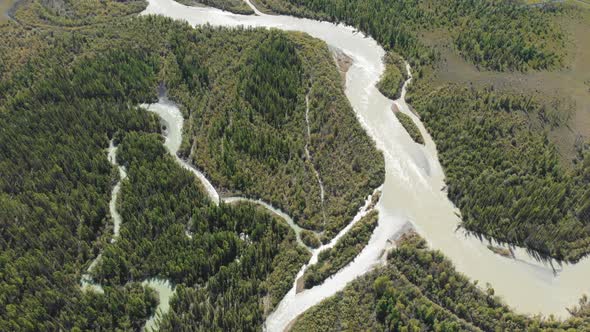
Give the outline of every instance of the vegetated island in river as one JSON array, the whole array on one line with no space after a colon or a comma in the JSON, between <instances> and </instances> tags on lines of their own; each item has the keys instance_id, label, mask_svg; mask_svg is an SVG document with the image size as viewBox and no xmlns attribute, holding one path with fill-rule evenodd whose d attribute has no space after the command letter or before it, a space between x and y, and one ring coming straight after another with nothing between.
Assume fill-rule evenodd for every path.
<instances>
[{"instance_id":1,"label":"vegetated island in river","mask_svg":"<svg viewBox=\"0 0 590 332\"><path fill-rule=\"evenodd\" d=\"M305 288L311 288L316 285L320 284L326 279L336 273L342 268L350 263L362 250L368 242L378 222L378 218L379 214L377 210L372 210L358 221L344 236L339 239L333 247L320 252L318 256L318 262L308 267L301 278Z\"/></svg>"},{"instance_id":2,"label":"vegetated island in river","mask_svg":"<svg viewBox=\"0 0 590 332\"><path fill-rule=\"evenodd\" d=\"M399 55L392 51L388 51L384 57L385 69L380 80L377 84L377 87L383 95L392 100L398 99L401 95L401 90L404 82L408 79L404 61Z\"/></svg>"},{"instance_id":3,"label":"vegetated island in river","mask_svg":"<svg viewBox=\"0 0 590 332\"><path fill-rule=\"evenodd\" d=\"M190 6L207 6L214 7L237 14L250 15L255 13L248 5L245 1L241 0L178 0L179 3Z\"/></svg>"}]
</instances>

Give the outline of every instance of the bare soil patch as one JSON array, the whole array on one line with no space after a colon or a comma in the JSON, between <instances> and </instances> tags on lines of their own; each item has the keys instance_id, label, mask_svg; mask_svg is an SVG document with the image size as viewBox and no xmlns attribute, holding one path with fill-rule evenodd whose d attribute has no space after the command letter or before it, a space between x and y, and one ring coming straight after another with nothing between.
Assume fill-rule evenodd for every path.
<instances>
[{"instance_id":1,"label":"bare soil patch","mask_svg":"<svg viewBox=\"0 0 590 332\"><path fill-rule=\"evenodd\" d=\"M343 86L346 86L346 75L351 66L352 66L353 62L352 58L343 52L339 49L332 48L334 49L331 49L340 74Z\"/></svg>"}]
</instances>

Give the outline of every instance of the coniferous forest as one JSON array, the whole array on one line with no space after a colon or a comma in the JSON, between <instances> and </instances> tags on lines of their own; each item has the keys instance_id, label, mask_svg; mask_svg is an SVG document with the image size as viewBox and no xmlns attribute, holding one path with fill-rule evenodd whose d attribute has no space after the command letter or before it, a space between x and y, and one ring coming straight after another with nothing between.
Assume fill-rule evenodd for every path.
<instances>
[{"instance_id":1,"label":"coniferous forest","mask_svg":"<svg viewBox=\"0 0 590 332\"><path fill-rule=\"evenodd\" d=\"M501 302L490 285L477 285L455 270L452 263L439 251L429 250L424 240L414 233L410 233L403 236L397 243L397 247L388 254L386 266L375 270L349 284L344 290L325 300L299 317L292 326L291 331L339 331L346 330L357 331L364 330L387 331L587 331L590 327L590 318L588 314L589 301L585 297L581 299L579 305L569 310L574 314L570 319L563 321L533 317L516 314Z\"/></svg>"},{"instance_id":2,"label":"coniferous forest","mask_svg":"<svg viewBox=\"0 0 590 332\"><path fill-rule=\"evenodd\" d=\"M179 101L189 119L181 153L199 166L218 188L228 196L237 195L262 199L287 212L303 227L315 231L324 231L324 239L330 239L349 222L368 195L384 181L384 159L358 122L342 91L339 75L334 67L332 56L322 42L295 32L287 38L284 33L272 30L267 34L245 30L244 35L257 42L228 44L225 48L196 48L192 44L179 49L175 62L166 62L169 79L170 94ZM212 81L205 70L197 70L199 61L206 64L209 72L218 72L218 80ZM324 202L321 201L320 187L313 169L319 173L325 191ZM225 35L212 36L212 43L221 43ZM305 115L307 106L309 110L309 139ZM304 154L307 141L311 159ZM182 83L181 77L190 77L189 84ZM236 70L241 73L235 82ZM210 91L202 92L209 85ZM229 56L222 59L221 53Z\"/></svg>"},{"instance_id":3,"label":"coniferous forest","mask_svg":"<svg viewBox=\"0 0 590 332\"><path fill-rule=\"evenodd\" d=\"M378 223L378 212L373 210L359 220L344 236L339 239L333 247L322 251L319 254L317 263L308 267L302 277L305 288L311 288L316 285L321 284L324 280L333 275L352 261L362 250L368 242L374 230Z\"/></svg>"},{"instance_id":4,"label":"coniferous forest","mask_svg":"<svg viewBox=\"0 0 590 332\"><path fill-rule=\"evenodd\" d=\"M330 21L345 22L372 36L385 47L389 47L398 52L413 64L424 64L436 58L436 52L423 44L415 33L426 28L444 28L450 30L455 45L464 57L481 67L496 70L524 70L549 68L560 64L562 55L560 51L562 35L546 18L546 12L556 11L560 8L550 5L531 10L518 1L502 0L485 1L419 0L396 1L376 0L371 1L315 0L255 0L256 4L266 10L290 15L319 18Z\"/></svg>"},{"instance_id":5,"label":"coniferous forest","mask_svg":"<svg viewBox=\"0 0 590 332\"><path fill-rule=\"evenodd\" d=\"M196 26L158 16L137 16L148 4L141 0L18 0L0 28L0 331L140 331L154 314L161 331L261 331L265 320L293 286L300 271L318 247L334 238L351 220L385 178L385 158L362 127L344 93L342 79L328 45L305 34L260 28ZM449 51L480 73L523 75L569 69L571 52L569 37L555 19L577 15L569 4L550 3L533 6L513 0L251 0L261 11L346 23L374 38L385 48L385 71L377 87L387 98L398 98L406 75L404 60L411 64L414 79L408 90L407 102L433 139L446 177L445 194L460 209L461 227L478 237L527 248L538 258L576 263L590 252L590 158L582 135L574 156L564 155L554 133L571 125L570 115L536 94L474 83L443 81L440 76ZM290 326L291 331L590 331L590 305L585 295L565 320L518 314L497 297L491 285L479 285L456 271L451 262L412 231L388 242L394 249L382 252L386 262L298 317ZM307 266L300 279L306 289L317 286L354 260L370 240L379 222L379 191L370 203L370 211L329 249L319 252L317 264ZM192 172L183 168L164 146L166 124L138 105L157 102L162 90L181 109L184 125L179 156L207 176L222 198L238 196L266 202L289 215L300 229L267 209L246 201L215 204ZM159 293L143 282L154 279L169 281L174 289L168 314L156 315ZM241 14L254 13L242 0L178 0L183 4L213 6ZM416 143L424 144L426 138L409 115L397 112L397 118ZM123 221L116 239L109 204L115 184L121 183L115 206ZM125 168L125 179L106 156L111 142L117 147L116 163ZM100 288L81 288L86 275ZM439 36L449 42L443 47L434 40Z\"/></svg>"},{"instance_id":6,"label":"coniferous forest","mask_svg":"<svg viewBox=\"0 0 590 332\"><path fill-rule=\"evenodd\" d=\"M41 2L21 4L15 15L17 21L1 26L0 67L1 186L0 299L0 330L139 330L154 312L158 299L153 290L139 283L153 277L171 280L176 292L169 314L161 319L160 328L173 330L186 325L201 330L259 330L264 319L292 285L297 272L310 256L306 249L295 242L295 234L284 221L249 203L214 205L191 173L181 168L164 148L158 117L134 105L156 101L159 84L164 84L187 118L182 153L200 166L222 190L265 199L293 215L300 224L314 230L326 230L325 239L344 227L368 194L383 181L383 159L361 128L343 94L339 76L324 43L303 35L264 30L198 28L159 17L133 18L137 2L107 3L104 13L88 20L87 7L67 2L63 12ZM118 172L106 159L110 139L118 146L117 162L128 171L116 204L123 221L119 237L112 244L112 219L108 206L113 185L119 180ZM101 258L91 273L92 279L102 285L104 294L80 290L80 276L99 253ZM306 106L310 114L312 160L305 159ZM324 177L326 201L321 205L317 180L312 171L315 167ZM372 162L366 166L351 161L353 148ZM281 194L265 191L281 185L298 190ZM225 149L220 155L209 152L218 147ZM231 119L233 127L222 123ZM225 95L219 88L232 90ZM349 145L351 139L360 146Z\"/></svg>"},{"instance_id":7,"label":"coniferous forest","mask_svg":"<svg viewBox=\"0 0 590 332\"><path fill-rule=\"evenodd\" d=\"M239 14L243 14L247 15L254 14L254 12L244 1L236 0L180 0L177 2L190 6L195 6L204 5L219 8L223 10L228 11Z\"/></svg>"}]
</instances>

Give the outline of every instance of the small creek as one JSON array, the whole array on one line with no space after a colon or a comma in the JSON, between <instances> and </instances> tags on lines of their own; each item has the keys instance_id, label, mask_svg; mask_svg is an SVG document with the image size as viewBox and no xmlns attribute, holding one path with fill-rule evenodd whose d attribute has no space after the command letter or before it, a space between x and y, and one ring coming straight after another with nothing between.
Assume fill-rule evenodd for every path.
<instances>
[{"instance_id":1,"label":"small creek","mask_svg":"<svg viewBox=\"0 0 590 332\"><path fill-rule=\"evenodd\" d=\"M168 311L170 298L174 292L174 288L169 281L156 278L151 278L142 282L142 285L152 288L157 292L159 304L156 309L156 314L147 320L144 329L148 331L157 329L157 316L164 314ZM108 159L110 163L118 168L120 178L115 185L111 193L111 199L109 203L109 211L113 221L113 236L110 242L114 243L119 235L120 226L122 221L120 214L118 213L116 205L120 190L122 181L127 177L124 167L118 164L116 158L117 149L111 140L109 144L108 153ZM102 286L94 281L90 274L103 257L101 252L91 263L84 274L82 274L80 282L83 291L93 291L99 293L104 294L104 290Z\"/></svg>"},{"instance_id":2,"label":"small creek","mask_svg":"<svg viewBox=\"0 0 590 332\"><path fill-rule=\"evenodd\" d=\"M285 324L290 322L290 317L294 317L316 303L317 296L326 297L333 293L330 283L341 284L355 279L359 274L372 268L382 255L381 242L387 243L388 237L372 237L372 242L378 241L377 245L369 243L375 250L362 251L366 255L370 255L370 260L361 255L352 263L338 273L337 278L330 279L321 285L297 294L294 285L267 321L267 329L271 331L281 330ZM212 188L209 192L211 197L219 197L214 188L201 172L177 156L182 138L183 118L179 109L175 104L162 96L157 104L140 105L150 111L159 115L165 127L165 145L178 162L195 173L202 182L204 186ZM315 250L308 248L312 253L310 261L302 267L297 276L299 278L303 273L306 267L317 262L319 251L333 247L339 239L343 236L369 211L369 207L373 196L369 195L365 201L364 206L360 208L353 220L328 243ZM285 220L297 235L297 240L301 245L305 246L301 240L300 235L302 228L293 222L291 217L284 212L261 200L239 197L226 197L221 199L224 203L248 202L260 205ZM276 322L280 325L275 327L272 322ZM287 317L284 319L275 319L275 317ZM379 225L382 229L388 225Z\"/></svg>"},{"instance_id":3,"label":"small creek","mask_svg":"<svg viewBox=\"0 0 590 332\"><path fill-rule=\"evenodd\" d=\"M323 183L319 173L313 163L312 157L309 151L309 147L311 144L311 132L309 120L309 93L305 97L306 109L305 114L306 128L307 142L304 147L305 153L306 158L309 162L313 172L318 182L320 190L320 198L324 228L325 226L326 218L325 211L325 207L324 203L325 193Z\"/></svg>"}]
</instances>

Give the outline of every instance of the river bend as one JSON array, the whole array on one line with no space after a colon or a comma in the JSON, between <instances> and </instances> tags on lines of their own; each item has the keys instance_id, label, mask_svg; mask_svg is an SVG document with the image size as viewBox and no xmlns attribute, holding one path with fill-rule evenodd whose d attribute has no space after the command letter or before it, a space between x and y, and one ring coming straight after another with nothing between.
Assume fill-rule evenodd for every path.
<instances>
[{"instance_id":1,"label":"river bend","mask_svg":"<svg viewBox=\"0 0 590 332\"><path fill-rule=\"evenodd\" d=\"M193 25L202 24L231 27L243 26L256 27L268 27L305 32L326 42L329 46L339 49L353 59L353 64L348 72L345 92L360 122L385 156L386 175L381 198L377 206L380 212L379 224L370 240L369 244L353 262L323 284L291 297L287 295L267 321L267 330L279 331L305 309L340 290L351 280L367 271L379 262L380 255L387 246L388 239L393 236L409 221L434 249L439 249L452 260L458 270L481 284L490 283L507 304L524 313L567 316L566 307L576 304L579 297L590 290L586 277L590 275L590 262L587 258L575 265L564 265L555 275L550 265L537 262L522 249L515 248L516 260L498 256L486 248L487 244L456 229L460 219L457 210L441 189L445 186L444 173L438 159L435 145L421 122L410 110L405 101L405 85L401 98L395 101L387 99L374 87L384 69L382 58L385 53L375 40L360 33L351 27L306 19L261 14L250 16L238 15L207 7L188 7L170 0L149 0L149 5L142 14L158 14L185 21ZM394 103L400 111L411 116L418 126L426 142L425 146L414 143L397 120L391 110Z\"/></svg>"}]
</instances>

